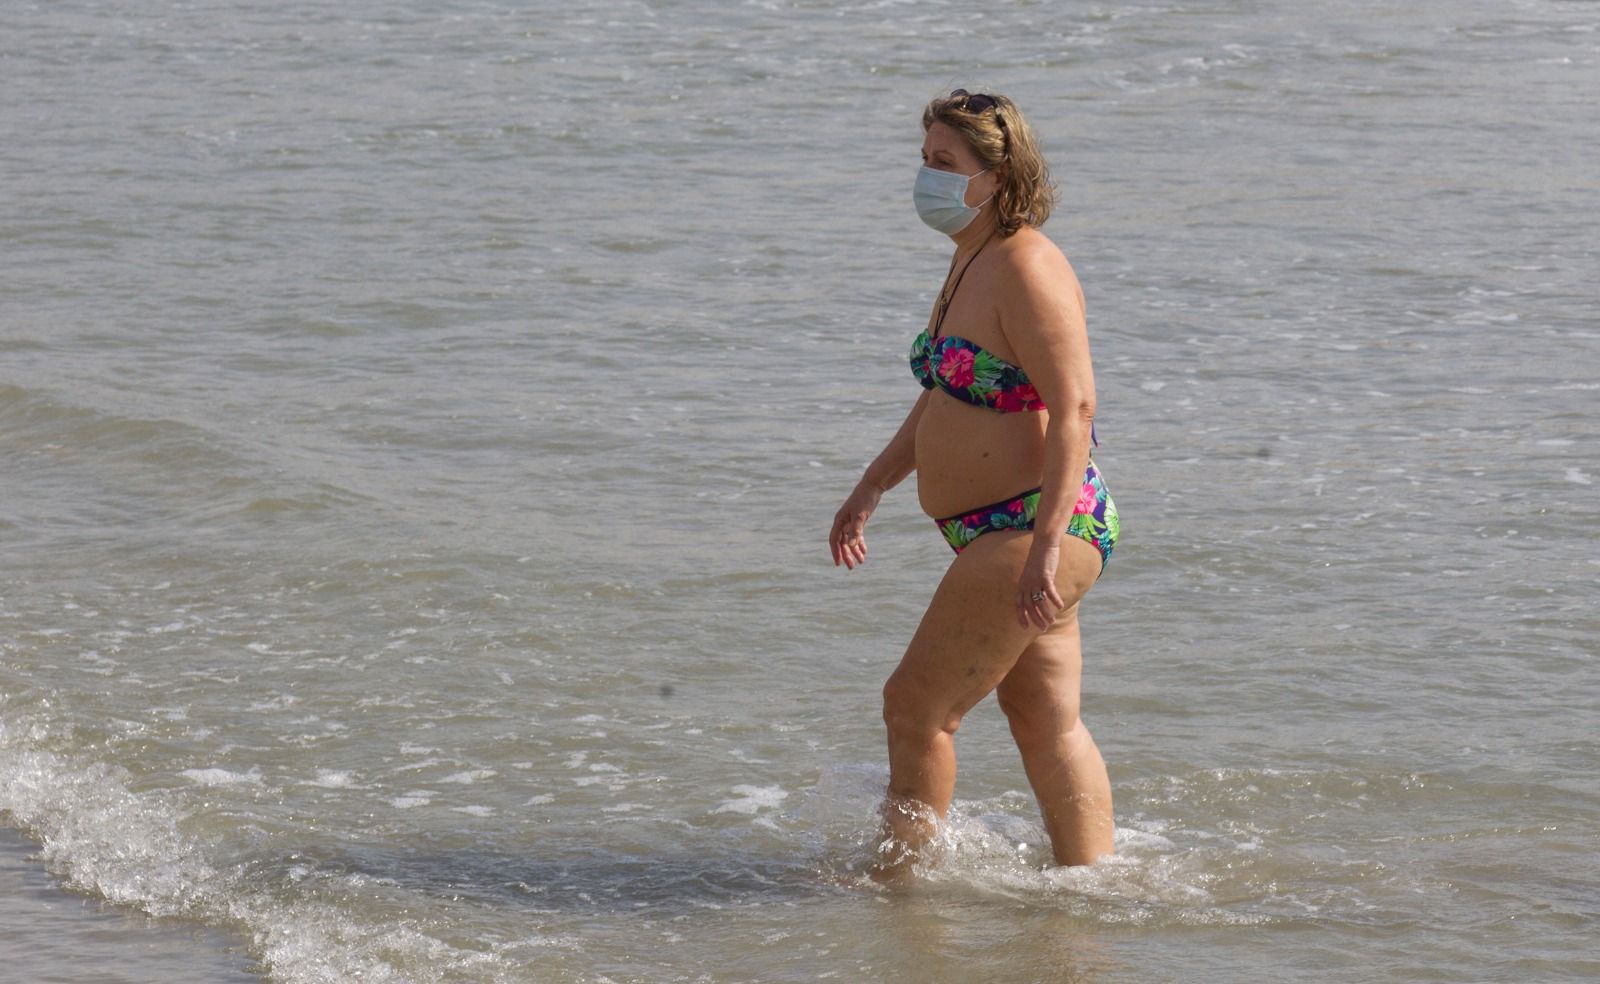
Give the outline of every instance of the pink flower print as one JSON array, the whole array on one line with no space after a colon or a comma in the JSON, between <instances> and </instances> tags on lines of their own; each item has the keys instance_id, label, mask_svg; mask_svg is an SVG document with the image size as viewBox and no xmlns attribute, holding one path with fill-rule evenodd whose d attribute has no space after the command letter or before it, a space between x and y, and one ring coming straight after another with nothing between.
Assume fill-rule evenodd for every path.
<instances>
[{"instance_id":1,"label":"pink flower print","mask_svg":"<svg viewBox=\"0 0 1600 984\"><path fill-rule=\"evenodd\" d=\"M1004 412L1016 412L1044 408L1036 389L1030 383L1021 383L999 391L994 397L994 404L997 409Z\"/></svg>"},{"instance_id":2,"label":"pink flower print","mask_svg":"<svg viewBox=\"0 0 1600 984\"><path fill-rule=\"evenodd\" d=\"M1017 514L1024 513L1026 506L1026 501L1025 497L1019 497L1010 501L1007 505L1008 510L1012 513Z\"/></svg>"},{"instance_id":3,"label":"pink flower print","mask_svg":"<svg viewBox=\"0 0 1600 984\"><path fill-rule=\"evenodd\" d=\"M1085 482L1082 487L1073 511L1074 515L1081 514L1093 515L1098 504L1098 495L1093 483Z\"/></svg>"},{"instance_id":4,"label":"pink flower print","mask_svg":"<svg viewBox=\"0 0 1600 984\"><path fill-rule=\"evenodd\" d=\"M974 354L969 350L965 349L945 350L942 356L938 373L954 387L963 388L971 386L974 379Z\"/></svg>"}]
</instances>

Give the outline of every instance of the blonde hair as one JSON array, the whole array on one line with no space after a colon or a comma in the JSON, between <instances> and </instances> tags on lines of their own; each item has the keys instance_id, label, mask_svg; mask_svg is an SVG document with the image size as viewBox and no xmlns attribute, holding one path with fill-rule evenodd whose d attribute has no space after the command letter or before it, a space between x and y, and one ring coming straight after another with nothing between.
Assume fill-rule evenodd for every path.
<instances>
[{"instance_id":1,"label":"blonde hair","mask_svg":"<svg viewBox=\"0 0 1600 984\"><path fill-rule=\"evenodd\" d=\"M986 169L998 169L1003 176L995 196L997 228L1003 238L1026 226L1039 227L1047 220L1056 202L1056 192L1035 135L1014 102L1002 95L969 93L959 89L949 96L933 99L925 108L922 121L925 132L935 122L941 122L958 132ZM986 99L994 104L975 110L970 104L977 101L981 106Z\"/></svg>"}]
</instances>

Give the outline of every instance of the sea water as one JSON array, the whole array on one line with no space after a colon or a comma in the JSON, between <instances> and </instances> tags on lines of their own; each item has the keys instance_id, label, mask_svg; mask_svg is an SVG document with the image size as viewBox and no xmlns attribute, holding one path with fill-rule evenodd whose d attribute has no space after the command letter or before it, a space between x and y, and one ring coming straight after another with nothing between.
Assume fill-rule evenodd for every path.
<instances>
[{"instance_id":1,"label":"sea water","mask_svg":"<svg viewBox=\"0 0 1600 984\"><path fill-rule=\"evenodd\" d=\"M1600 976L1600 802L1597 433L1600 6L1576 0L1429 3L1133 2L237 3L7 3L0 13L0 543L0 815L63 888L165 926L225 933L244 972L279 981L1581 981ZM1108 760L1116 799L1116 855L1089 869L1056 869L1003 717L989 701L968 716L943 860L895 892L862 878L886 773L878 697L950 555L906 484L872 518L867 567L834 570L824 541L833 511L919 392L904 362L949 257L910 207L923 102L956 86L1012 94L1039 132L1062 198L1047 227L1084 282L1097 377L1101 464L1124 517L1123 541L1085 606L1084 714ZM27 919L3 933L19 954L64 930ZM77 952L110 967L128 944L86 932Z\"/></svg>"}]
</instances>

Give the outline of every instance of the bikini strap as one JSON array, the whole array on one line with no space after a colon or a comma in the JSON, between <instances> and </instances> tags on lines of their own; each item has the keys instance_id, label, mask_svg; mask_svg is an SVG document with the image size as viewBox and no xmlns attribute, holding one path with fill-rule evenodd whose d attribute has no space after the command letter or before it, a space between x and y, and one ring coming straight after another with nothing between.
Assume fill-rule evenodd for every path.
<instances>
[{"instance_id":1,"label":"bikini strap","mask_svg":"<svg viewBox=\"0 0 1600 984\"><path fill-rule=\"evenodd\" d=\"M938 338L942 333L942 326L950 304L964 276L978 256L994 237L994 232L989 235L962 268L954 283L950 287L948 293L944 294L931 338ZM955 257L952 257L951 271L954 272Z\"/></svg>"}]
</instances>

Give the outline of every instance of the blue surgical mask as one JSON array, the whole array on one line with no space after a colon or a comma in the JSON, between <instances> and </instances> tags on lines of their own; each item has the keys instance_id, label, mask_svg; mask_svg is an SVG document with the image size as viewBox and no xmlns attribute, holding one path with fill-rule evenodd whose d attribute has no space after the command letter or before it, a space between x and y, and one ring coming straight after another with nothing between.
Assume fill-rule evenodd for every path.
<instances>
[{"instance_id":1,"label":"blue surgical mask","mask_svg":"<svg viewBox=\"0 0 1600 984\"><path fill-rule=\"evenodd\" d=\"M969 225L992 196L977 206L966 206L965 199L969 180L986 172L987 168L969 176L936 169L924 165L918 172L914 186L913 199L919 215L928 226L947 235L955 235Z\"/></svg>"}]
</instances>

